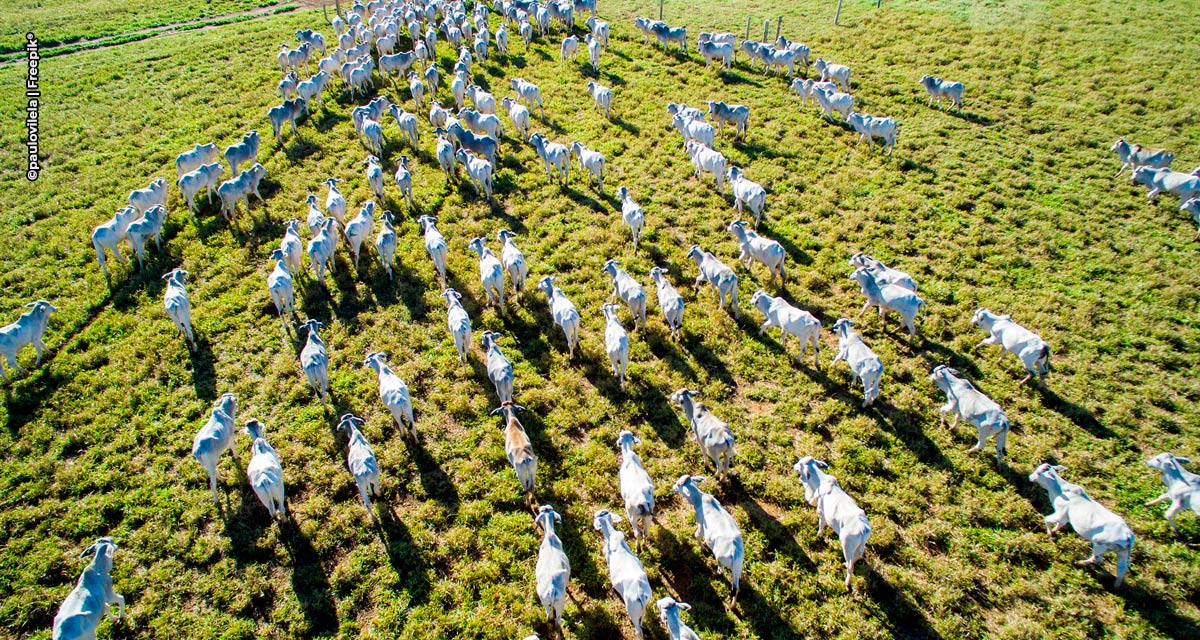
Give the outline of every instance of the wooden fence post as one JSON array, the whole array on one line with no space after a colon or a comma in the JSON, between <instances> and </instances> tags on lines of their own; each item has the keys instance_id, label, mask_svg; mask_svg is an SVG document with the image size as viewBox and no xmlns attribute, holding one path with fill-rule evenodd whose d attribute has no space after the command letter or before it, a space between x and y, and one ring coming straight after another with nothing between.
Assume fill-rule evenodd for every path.
<instances>
[{"instance_id":1,"label":"wooden fence post","mask_svg":"<svg viewBox=\"0 0 1200 640\"><path fill-rule=\"evenodd\" d=\"M744 40L748 40L749 38L749 33L751 22L751 17L749 16L747 17L745 35Z\"/></svg>"},{"instance_id":2,"label":"wooden fence post","mask_svg":"<svg viewBox=\"0 0 1200 640\"><path fill-rule=\"evenodd\" d=\"M777 41L779 37L781 32L782 16L779 16L778 19L777 24L776 35L776 39Z\"/></svg>"},{"instance_id":3,"label":"wooden fence post","mask_svg":"<svg viewBox=\"0 0 1200 640\"><path fill-rule=\"evenodd\" d=\"M834 24L837 25L840 17L840 13L842 6L842 0L838 0L837 8L835 13Z\"/></svg>"},{"instance_id":4,"label":"wooden fence post","mask_svg":"<svg viewBox=\"0 0 1200 640\"><path fill-rule=\"evenodd\" d=\"M764 22L764 28L763 41L765 42L769 36L769 27L770 19L765 19Z\"/></svg>"},{"instance_id":5,"label":"wooden fence post","mask_svg":"<svg viewBox=\"0 0 1200 640\"><path fill-rule=\"evenodd\" d=\"M659 21L662 21L663 17L663 0L660 0L659 15Z\"/></svg>"}]
</instances>

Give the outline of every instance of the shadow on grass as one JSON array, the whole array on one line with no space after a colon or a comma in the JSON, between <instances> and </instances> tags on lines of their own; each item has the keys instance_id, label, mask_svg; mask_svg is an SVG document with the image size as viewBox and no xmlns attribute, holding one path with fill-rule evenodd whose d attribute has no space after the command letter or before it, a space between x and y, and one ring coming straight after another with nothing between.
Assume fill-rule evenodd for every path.
<instances>
[{"instance_id":1,"label":"shadow on grass","mask_svg":"<svg viewBox=\"0 0 1200 640\"><path fill-rule=\"evenodd\" d=\"M741 612L740 618L747 620L755 630L757 636L763 638L794 638L803 637L788 620L781 616L776 605L770 604L753 586L743 581L738 599L737 607Z\"/></svg>"},{"instance_id":2,"label":"shadow on grass","mask_svg":"<svg viewBox=\"0 0 1200 640\"><path fill-rule=\"evenodd\" d=\"M327 573L321 562L315 549L307 537L290 517L280 522L281 538L289 553L292 563L292 587L309 627L308 631L311 636L334 634L338 628L338 620L331 587Z\"/></svg>"},{"instance_id":3,"label":"shadow on grass","mask_svg":"<svg viewBox=\"0 0 1200 640\"><path fill-rule=\"evenodd\" d=\"M945 113L953 117L975 124L983 126L990 126L994 124L994 120L987 116L980 114L960 110L952 110L946 109Z\"/></svg>"},{"instance_id":4,"label":"shadow on grass","mask_svg":"<svg viewBox=\"0 0 1200 640\"><path fill-rule=\"evenodd\" d=\"M196 339L196 348L188 351L192 370L192 383L197 398L206 402L211 402L217 398L216 387L215 359L208 336L200 335Z\"/></svg>"},{"instance_id":5,"label":"shadow on grass","mask_svg":"<svg viewBox=\"0 0 1200 640\"><path fill-rule=\"evenodd\" d=\"M715 572L716 564L700 542L691 536L692 529L690 520L686 535L679 536L665 527L655 527L651 529L650 538L662 555L661 574L663 581L679 594L680 599L693 606L691 619L697 623L703 620L703 625L692 624L699 631L712 631L723 637L731 637L734 632L733 622L725 608L725 599L713 585L726 580L722 574ZM747 591L743 580L742 593Z\"/></svg>"},{"instance_id":6,"label":"shadow on grass","mask_svg":"<svg viewBox=\"0 0 1200 640\"><path fill-rule=\"evenodd\" d=\"M1062 397L1046 386L1044 382L1037 382L1035 385L1044 406L1058 413L1069 420L1077 426L1087 431L1097 438L1108 439L1118 435L1100 422L1092 411L1081 405L1072 402Z\"/></svg>"},{"instance_id":7,"label":"shadow on grass","mask_svg":"<svg viewBox=\"0 0 1200 640\"><path fill-rule=\"evenodd\" d=\"M797 264L804 266L810 266L813 262L812 257L806 252L793 243L787 236L776 231L770 223L766 214L764 213L763 221L760 224L757 233L762 236L769 238L778 242L782 245L788 257ZM795 279L794 272L791 278ZM790 265L785 265L785 270L786 268Z\"/></svg>"},{"instance_id":8,"label":"shadow on grass","mask_svg":"<svg viewBox=\"0 0 1200 640\"><path fill-rule=\"evenodd\" d=\"M930 369L937 365L944 364L964 374L970 378L973 385L983 391L985 390L976 381L981 377L981 373L974 359L964 355L944 344L936 341L928 334L921 333L924 338L922 351L926 353L926 360L932 363Z\"/></svg>"},{"instance_id":9,"label":"shadow on grass","mask_svg":"<svg viewBox=\"0 0 1200 640\"><path fill-rule=\"evenodd\" d=\"M700 337L685 331L682 338L681 343L687 352L692 355L698 365L707 372L715 377L728 387L734 388L738 385L721 358L705 345ZM713 308L709 313L722 313L720 310ZM713 302L714 308L717 303Z\"/></svg>"},{"instance_id":10,"label":"shadow on grass","mask_svg":"<svg viewBox=\"0 0 1200 640\"><path fill-rule=\"evenodd\" d=\"M1127 583L1113 591L1117 596L1124 599L1128 608L1136 610L1142 618L1147 621L1166 637L1182 640L1200 638L1200 626L1192 619L1181 614L1171 602L1154 593L1149 592L1135 581ZM1110 581L1116 578L1109 576ZM1101 565L1102 572L1105 565Z\"/></svg>"},{"instance_id":11,"label":"shadow on grass","mask_svg":"<svg viewBox=\"0 0 1200 640\"><path fill-rule=\"evenodd\" d=\"M910 414L892 405L885 399L881 398L870 408L876 419L882 426L905 443L923 464L952 472L953 467L937 445L924 432L919 421L914 420Z\"/></svg>"},{"instance_id":12,"label":"shadow on grass","mask_svg":"<svg viewBox=\"0 0 1200 640\"><path fill-rule=\"evenodd\" d=\"M408 591L412 607L427 603L431 587L427 573L428 563L416 547L408 528L397 516L391 505L383 501L378 501L375 506L375 512L378 517L375 521L378 535L385 548L390 565L403 582L404 588Z\"/></svg>"},{"instance_id":13,"label":"shadow on grass","mask_svg":"<svg viewBox=\"0 0 1200 640\"><path fill-rule=\"evenodd\" d=\"M740 506L745 509L752 520L755 527L763 533L767 539L767 549L773 553L780 553L794 561L801 569L809 573L813 573L817 570L817 566L798 543L792 533L753 498L748 497L740 502Z\"/></svg>"},{"instance_id":14,"label":"shadow on grass","mask_svg":"<svg viewBox=\"0 0 1200 640\"><path fill-rule=\"evenodd\" d=\"M1028 479L1028 474L1007 464L996 466L997 472L1024 498L1028 501L1035 510L1042 514L1050 514L1053 510L1045 490Z\"/></svg>"},{"instance_id":15,"label":"shadow on grass","mask_svg":"<svg viewBox=\"0 0 1200 640\"><path fill-rule=\"evenodd\" d=\"M872 569L867 578L867 594L877 605L886 617L884 623L895 637L931 639L939 639L943 637L932 626L928 617L903 593L898 590L884 577Z\"/></svg>"}]
</instances>

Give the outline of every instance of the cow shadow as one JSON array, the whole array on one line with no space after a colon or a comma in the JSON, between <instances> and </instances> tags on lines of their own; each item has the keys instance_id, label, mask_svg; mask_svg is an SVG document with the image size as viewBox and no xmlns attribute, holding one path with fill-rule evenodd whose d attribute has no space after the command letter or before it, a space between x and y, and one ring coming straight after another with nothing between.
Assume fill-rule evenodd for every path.
<instances>
[{"instance_id":1,"label":"cow shadow","mask_svg":"<svg viewBox=\"0 0 1200 640\"><path fill-rule=\"evenodd\" d=\"M716 378L727 387L736 388L736 382L721 358L705 345L699 336L684 332L680 343L701 368Z\"/></svg>"},{"instance_id":2,"label":"cow shadow","mask_svg":"<svg viewBox=\"0 0 1200 640\"><path fill-rule=\"evenodd\" d=\"M802 266L809 266L813 264L813 257L791 241L786 235L779 232L772 226L765 213L762 221L759 226L758 233L763 236L779 242L783 247L788 257L796 263Z\"/></svg>"},{"instance_id":3,"label":"cow shadow","mask_svg":"<svg viewBox=\"0 0 1200 640\"><path fill-rule=\"evenodd\" d=\"M907 412L896 407L883 398L877 400L867 411L873 415L878 423L902 441L923 464L953 472L953 466L940 449L923 431L920 424Z\"/></svg>"},{"instance_id":4,"label":"cow shadow","mask_svg":"<svg viewBox=\"0 0 1200 640\"><path fill-rule=\"evenodd\" d=\"M282 147L285 156L290 162L294 164L298 163L320 151L320 146L314 142L297 136L291 138L287 144Z\"/></svg>"},{"instance_id":5,"label":"cow shadow","mask_svg":"<svg viewBox=\"0 0 1200 640\"><path fill-rule=\"evenodd\" d=\"M196 337L194 349L189 350L189 356L192 372L192 382L195 393L198 398L207 402L211 402L216 399L216 380L215 363L216 359L213 353L211 343L207 336L200 335Z\"/></svg>"},{"instance_id":6,"label":"cow shadow","mask_svg":"<svg viewBox=\"0 0 1200 640\"><path fill-rule=\"evenodd\" d=\"M222 485L218 478L218 490L223 501L217 507L220 511L223 533L230 542L230 555L239 567L251 564L271 563L274 559L274 552L267 548L260 548L257 543L273 523L250 486L244 467L236 456L231 456L234 461L236 484L221 491ZM233 509L230 498L236 492L238 496L237 509ZM222 464L217 466L219 477Z\"/></svg>"},{"instance_id":7,"label":"cow shadow","mask_svg":"<svg viewBox=\"0 0 1200 640\"><path fill-rule=\"evenodd\" d=\"M762 532L767 540L767 548L770 552L782 554L792 560L804 571L808 573L816 573L817 565L796 541L794 536L787 528L768 512L753 498L747 497L739 503L747 512L756 528Z\"/></svg>"},{"instance_id":8,"label":"cow shadow","mask_svg":"<svg viewBox=\"0 0 1200 640\"><path fill-rule=\"evenodd\" d=\"M1116 433L1101 423L1092 411L1083 406L1067 400L1045 385L1044 381L1036 381L1035 386L1040 396L1043 406L1052 410L1066 418L1078 427L1087 431L1095 437L1103 439L1109 439L1115 437Z\"/></svg>"},{"instance_id":9,"label":"cow shadow","mask_svg":"<svg viewBox=\"0 0 1200 640\"><path fill-rule=\"evenodd\" d=\"M398 517L390 504L380 501L375 506L376 519L375 525L378 536L385 548L389 563L407 590L412 606L418 606L428 601L431 586L427 573L429 564L415 544L408 528Z\"/></svg>"},{"instance_id":10,"label":"cow shadow","mask_svg":"<svg viewBox=\"0 0 1200 640\"><path fill-rule=\"evenodd\" d=\"M1142 618L1147 621L1166 637L1178 639L1192 639L1200 637L1200 626L1192 619L1180 613L1174 604L1157 594L1151 592L1135 581L1131 583L1125 583L1121 588L1114 591L1118 597L1123 598L1127 605L1138 612Z\"/></svg>"},{"instance_id":11,"label":"cow shadow","mask_svg":"<svg viewBox=\"0 0 1200 640\"><path fill-rule=\"evenodd\" d=\"M772 604L750 583L743 583L738 599L737 608L741 612L740 617L747 620L759 638L797 638L805 636L798 632L789 620L780 615L778 607Z\"/></svg>"},{"instance_id":12,"label":"cow shadow","mask_svg":"<svg viewBox=\"0 0 1200 640\"><path fill-rule=\"evenodd\" d=\"M379 305L385 308L394 304L399 300L408 311L412 321L419 321L427 318L429 309L425 302L424 295L428 284L418 273L402 260L398 259L393 262L392 269L393 275L390 279L382 266L374 270L370 277L363 280Z\"/></svg>"},{"instance_id":13,"label":"cow shadow","mask_svg":"<svg viewBox=\"0 0 1200 640\"><path fill-rule=\"evenodd\" d=\"M867 578L867 594L876 604L885 615L884 623L895 637L937 639L944 637L932 626L928 617L902 592L897 589L886 578L872 569Z\"/></svg>"},{"instance_id":14,"label":"cow shadow","mask_svg":"<svg viewBox=\"0 0 1200 640\"><path fill-rule=\"evenodd\" d=\"M292 587L304 616L309 625L309 631L313 636L333 634L339 627L332 589L325 569L315 549L307 537L289 516L280 522L281 538L292 562Z\"/></svg>"},{"instance_id":15,"label":"cow shadow","mask_svg":"<svg viewBox=\"0 0 1200 640\"><path fill-rule=\"evenodd\" d=\"M1006 464L997 466L997 471L1022 497L1026 499L1035 510L1044 515L1054 511L1045 490L1035 483L1029 480L1028 475Z\"/></svg>"},{"instance_id":16,"label":"cow shadow","mask_svg":"<svg viewBox=\"0 0 1200 640\"><path fill-rule=\"evenodd\" d=\"M967 111L945 109L944 112L948 115L970 123L987 127L994 125L994 120L988 116Z\"/></svg>"},{"instance_id":17,"label":"cow shadow","mask_svg":"<svg viewBox=\"0 0 1200 640\"><path fill-rule=\"evenodd\" d=\"M922 333L923 339L922 351L926 354L926 360L931 360L937 364L944 364L964 373L972 379L972 384L982 391L979 384L974 382L982 375L974 359L967 357L943 343L933 340L930 335Z\"/></svg>"},{"instance_id":18,"label":"cow shadow","mask_svg":"<svg viewBox=\"0 0 1200 640\"><path fill-rule=\"evenodd\" d=\"M725 607L725 598L719 594L714 585L725 580L722 574L714 570L716 564L703 548L702 543L691 536L691 522L686 536L678 536L666 527L653 527L650 536L663 557L660 568L662 580L677 593L681 601L689 603L693 608L691 619L695 622L696 630L713 631L720 637L732 637L735 631L731 617ZM747 585L742 583L741 592L746 593ZM703 620L703 628L699 623Z\"/></svg>"}]
</instances>

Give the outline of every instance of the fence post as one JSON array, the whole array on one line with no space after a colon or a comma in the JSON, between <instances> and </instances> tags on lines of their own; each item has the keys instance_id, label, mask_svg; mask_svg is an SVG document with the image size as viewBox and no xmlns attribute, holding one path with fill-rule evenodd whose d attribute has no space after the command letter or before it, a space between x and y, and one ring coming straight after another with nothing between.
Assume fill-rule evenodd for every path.
<instances>
[{"instance_id":1,"label":"fence post","mask_svg":"<svg viewBox=\"0 0 1200 640\"><path fill-rule=\"evenodd\" d=\"M839 20L841 8L842 8L842 0L838 0L837 8L835 13L834 24L837 25Z\"/></svg>"},{"instance_id":2,"label":"fence post","mask_svg":"<svg viewBox=\"0 0 1200 640\"><path fill-rule=\"evenodd\" d=\"M764 22L764 28L763 41L766 41L769 35L769 27L770 19L765 19Z\"/></svg>"},{"instance_id":3,"label":"fence post","mask_svg":"<svg viewBox=\"0 0 1200 640\"><path fill-rule=\"evenodd\" d=\"M749 33L751 22L751 18L752 17L748 16L746 22L746 27L744 40L748 40L749 38Z\"/></svg>"},{"instance_id":4,"label":"fence post","mask_svg":"<svg viewBox=\"0 0 1200 640\"><path fill-rule=\"evenodd\" d=\"M780 37L782 20L782 16L779 16L778 19L777 23L776 36L776 41Z\"/></svg>"},{"instance_id":5,"label":"fence post","mask_svg":"<svg viewBox=\"0 0 1200 640\"><path fill-rule=\"evenodd\" d=\"M659 10L660 8L659 15L659 21L662 21L663 17L663 0L660 0L660 5Z\"/></svg>"}]
</instances>

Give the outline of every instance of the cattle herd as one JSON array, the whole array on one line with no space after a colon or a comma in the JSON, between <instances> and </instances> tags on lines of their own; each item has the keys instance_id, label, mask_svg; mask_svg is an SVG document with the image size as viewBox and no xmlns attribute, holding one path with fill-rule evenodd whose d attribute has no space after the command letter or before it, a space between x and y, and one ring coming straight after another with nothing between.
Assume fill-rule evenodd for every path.
<instances>
[{"instance_id":1,"label":"cattle herd","mask_svg":"<svg viewBox=\"0 0 1200 640\"><path fill-rule=\"evenodd\" d=\"M297 31L299 46L281 45L276 59L284 76L277 89L284 102L266 111L276 140L320 102L337 77L352 100L400 76L417 109L428 107L438 164L450 180L458 180L460 166L481 198L492 200L502 126L495 109L501 105L515 131L536 150L551 181L568 181L572 159L596 190L604 190L606 158L580 141L563 144L534 131L533 109L545 118L541 90L522 78L511 79L513 95L500 100L471 81L472 62L508 52L510 26L526 44L561 28L560 64L576 56L575 13L589 12L583 41L594 70L610 43L609 24L596 17L595 0L548 2L497 0L492 6L435 0L374 0L333 18L334 48L316 30ZM287 220L282 241L270 257L267 287L280 317L307 336L299 358L303 375L323 403L330 402L329 351L316 318L301 322L294 305L294 279L312 277L321 284L343 240L357 270L370 245L390 279L397 246L395 215L369 200L351 217L335 176L327 178L325 203L309 193L307 220ZM749 134L750 108L714 100L704 110L673 103L665 105L670 125L679 131L699 179L711 172L721 193L728 178L738 216L753 214L753 223L736 219L728 225L743 267L765 266L772 283L786 280L786 252L779 242L755 233L764 214L768 192L715 148L727 123L739 139ZM552 506L536 502L537 454L519 419L512 364L502 350L502 334L485 331L480 337L505 436L505 451L543 535L536 566L536 593L552 625L561 627L571 565L555 532L562 519ZM696 47L704 61L729 67L740 50L767 71L806 72L789 85L803 100L814 99L830 119L836 111L871 145L876 137L893 149L899 127L895 120L854 112L850 67L819 59L810 64L810 47L779 37L774 43L743 41L728 33L701 33ZM221 215L232 222L241 202L257 196L266 170L257 160L262 137L253 130L225 150L222 164L216 143L199 144L177 156L176 167L181 202L195 212L196 197L218 195ZM1065 468L1041 463L1028 478L1045 489L1055 510L1043 520L1051 535L1067 524L1093 544L1086 564L1117 554L1116 587L1126 575L1135 536L1124 520L1059 475ZM818 512L818 537L828 525L841 539L848 590L871 533L870 521L821 460L806 456L793 465L807 500ZM166 180L158 178L128 196L128 205L95 229L91 239L102 271L110 279L106 256L128 263L119 246L127 241L141 268L148 238L159 248L168 202ZM90 638L112 602L125 609L109 574L117 544L108 537L96 540L81 556L93 558L54 620L54 638ZM738 523L695 475L683 475L672 487L694 509L697 537L731 581L731 603L738 594L746 554ZM646 573L621 530L622 517L603 508L593 515L613 587L622 599L637 638L654 595ZM937 366L928 379L947 397L940 416L964 420L977 430L976 453L994 438L998 463L1003 465L1010 424L1002 408L949 366ZM918 335L917 316L924 305L913 277L860 252L848 260L865 301L859 315L876 306L882 325L889 311L897 312L910 336ZM369 153L363 163L372 194L382 204L386 190L384 114L392 115L405 146L419 149L418 117L381 94L351 111L353 127ZM1200 223L1200 170L1187 175L1168 169L1174 155L1120 140L1111 148L1154 199L1161 191L1175 193ZM501 229L498 256L481 236L465 242L477 256L486 303L506 315L506 275L517 295L526 289L531 266L508 229ZM630 529L640 549L655 518L655 486L634 448L641 440L624 430L615 441L621 453L619 487ZM1010 317L979 308L970 321L988 335L980 342L1016 356L1039 385L1050 370L1050 346ZM728 477L735 453L734 431L685 387L671 394L719 481ZM253 452L247 470L250 485L273 519L287 518L283 461L268 441L266 427L252 418L243 425ZM472 354L472 323L458 292L446 286L448 244L433 216L417 219L447 311L447 325L461 363ZM812 314L760 289L749 300L764 318L759 332L778 327L783 347L789 335L799 340L798 361L811 349L819 365L822 325ZM228 393L220 397L194 439L193 456L206 470L218 505L218 462L236 440L237 399ZM833 364L844 360L863 389L863 408L880 398L884 364L845 317L831 326L839 345ZM370 513L382 467L362 430L363 419L346 413L336 427L347 436L347 466ZM1200 513L1200 477L1183 469L1188 459L1163 452L1146 464L1160 473L1168 491L1150 504L1169 501L1168 522L1187 507ZM407 437L418 438L411 393L382 352L373 352L362 363L378 375L379 398ZM52 303L39 299L15 322L0 329L0 351L16 371L18 350L32 343L40 363ZM720 307L740 314L739 276L714 254L695 244L685 254L696 266L696 289L709 284ZM536 280L572 360L579 345L580 312L550 274ZM648 301L644 286L615 259L602 267L637 330L648 327ZM195 348L185 268L165 273L164 308L190 348ZM615 303L601 306L606 322L604 342L613 374L624 389L631 343ZM649 271L665 327L678 338L686 303L661 266ZM687 33L659 21L637 17L635 26L645 37L687 53ZM441 39L459 55L450 73L455 114L438 102L441 76L434 53ZM671 638L697 638L680 617L689 605L664 596L655 602ZM635 252L647 215L624 185L616 191ZM920 79L931 106L945 98L961 109L964 85L927 75ZM398 158L393 182L412 210L414 173L406 155ZM615 92L593 80L583 87L608 119ZM300 80L318 54L316 74ZM806 77L809 65L819 73L819 81ZM411 50L394 51L407 38ZM227 163L232 178L221 182Z\"/></svg>"}]
</instances>

